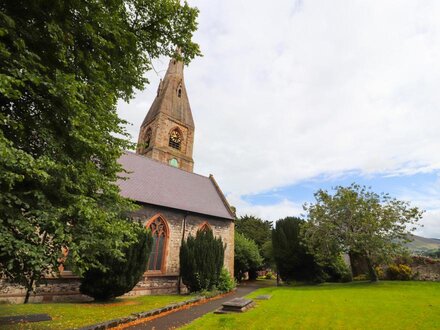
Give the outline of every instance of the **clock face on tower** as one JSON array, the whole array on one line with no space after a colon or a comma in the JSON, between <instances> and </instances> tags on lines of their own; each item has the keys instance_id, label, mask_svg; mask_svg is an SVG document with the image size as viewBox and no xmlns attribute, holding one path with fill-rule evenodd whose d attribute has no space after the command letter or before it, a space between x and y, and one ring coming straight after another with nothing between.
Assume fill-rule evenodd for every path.
<instances>
[{"instance_id":1,"label":"clock face on tower","mask_svg":"<svg viewBox=\"0 0 440 330\"><path fill-rule=\"evenodd\" d=\"M176 149L180 150L181 138L181 136L178 130L176 129L174 129L170 134L169 142L169 146Z\"/></svg>"}]
</instances>

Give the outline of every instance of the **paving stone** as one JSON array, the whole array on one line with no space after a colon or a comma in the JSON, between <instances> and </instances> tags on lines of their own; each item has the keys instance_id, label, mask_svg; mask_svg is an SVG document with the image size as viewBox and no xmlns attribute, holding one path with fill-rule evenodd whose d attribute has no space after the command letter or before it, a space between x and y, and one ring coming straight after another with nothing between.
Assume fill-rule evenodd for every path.
<instances>
[{"instance_id":1,"label":"paving stone","mask_svg":"<svg viewBox=\"0 0 440 330\"><path fill-rule=\"evenodd\" d=\"M13 324L17 323L30 322L34 322L49 321L53 319L47 314L26 314L28 315L8 316L4 317L0 317L0 325Z\"/></svg>"},{"instance_id":2,"label":"paving stone","mask_svg":"<svg viewBox=\"0 0 440 330\"><path fill-rule=\"evenodd\" d=\"M259 296L258 296L254 299L261 300L269 300L271 297L271 295L261 295Z\"/></svg>"}]
</instances>

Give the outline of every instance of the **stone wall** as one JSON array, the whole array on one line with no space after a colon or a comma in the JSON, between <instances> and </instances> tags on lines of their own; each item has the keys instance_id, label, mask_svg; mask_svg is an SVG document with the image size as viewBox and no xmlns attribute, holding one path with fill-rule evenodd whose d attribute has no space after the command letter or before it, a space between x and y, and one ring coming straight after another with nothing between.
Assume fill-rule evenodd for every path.
<instances>
[{"instance_id":1,"label":"stone wall","mask_svg":"<svg viewBox=\"0 0 440 330\"><path fill-rule=\"evenodd\" d=\"M177 159L179 163L179 168L189 172L193 172L193 165L194 163L192 158L194 138L194 128L190 127L179 121L161 112L154 120L141 128L141 132L138 143L141 145L144 141L147 130L150 128L152 133L150 145L147 149L140 147L138 149L138 153L159 161L168 165L169 160L173 158ZM182 139L180 151L168 146L170 133L174 128L178 128L180 130Z\"/></svg>"},{"instance_id":2,"label":"stone wall","mask_svg":"<svg viewBox=\"0 0 440 330\"><path fill-rule=\"evenodd\" d=\"M51 277L47 278L36 288L36 292L31 294L29 301L32 302L68 301L87 301L92 300L90 297L83 295L79 292L79 287L80 283L78 278L73 276L62 277ZM0 280L0 301L11 303L23 303L25 297L26 291L23 286L13 285L2 280Z\"/></svg>"},{"instance_id":3,"label":"stone wall","mask_svg":"<svg viewBox=\"0 0 440 330\"><path fill-rule=\"evenodd\" d=\"M206 223L213 231L215 237L221 237L223 242L226 246L224 264L232 276L234 268L234 222L229 220L183 212L183 211L160 207L145 205L133 215L134 220L138 220L145 224L153 217L160 214L168 224L170 229L170 236L168 241L168 245L165 258L166 262L163 275L175 276L179 276L179 254L182 236L186 239L189 235L195 236L196 232L200 228ZM183 226L185 226L185 231L183 234Z\"/></svg>"},{"instance_id":4,"label":"stone wall","mask_svg":"<svg viewBox=\"0 0 440 330\"><path fill-rule=\"evenodd\" d=\"M165 260L165 266L162 272L145 273L143 278L133 290L125 295L130 296L156 294L171 294L178 293L179 259L180 246L183 234L185 239L190 235L194 236L199 228L206 224L213 230L214 235L221 238L226 247L224 264L232 276L234 268L234 222L229 220L183 212L183 211L160 207L145 205L133 215L133 219L141 221L145 226L152 217L160 214L168 224L170 230ZM90 300L88 296L81 295L79 291L79 280L69 272L64 272L64 276L56 278L52 277L46 279L36 290L36 294L31 294L30 302L67 301L83 301ZM0 300L12 303L20 303L24 302L25 291L24 287L9 284L0 280ZM183 285L180 292L186 292Z\"/></svg>"}]
</instances>

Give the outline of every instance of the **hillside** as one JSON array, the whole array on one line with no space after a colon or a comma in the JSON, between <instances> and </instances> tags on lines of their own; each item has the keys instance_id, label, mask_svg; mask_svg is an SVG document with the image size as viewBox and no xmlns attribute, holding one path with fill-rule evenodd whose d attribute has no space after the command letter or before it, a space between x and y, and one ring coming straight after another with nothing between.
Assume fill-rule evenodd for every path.
<instances>
[{"instance_id":1,"label":"hillside","mask_svg":"<svg viewBox=\"0 0 440 330\"><path fill-rule=\"evenodd\" d=\"M411 235L413 240L412 242L408 243L407 242L407 247L412 251L422 251L435 250L440 249L440 239L432 238L427 238L415 235Z\"/></svg>"}]
</instances>

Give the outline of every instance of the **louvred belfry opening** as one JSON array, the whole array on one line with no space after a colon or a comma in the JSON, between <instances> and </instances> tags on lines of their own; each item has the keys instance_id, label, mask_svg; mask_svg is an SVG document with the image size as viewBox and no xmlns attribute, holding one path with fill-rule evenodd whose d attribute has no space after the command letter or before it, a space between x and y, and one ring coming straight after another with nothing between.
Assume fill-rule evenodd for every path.
<instances>
[{"instance_id":1,"label":"louvred belfry opening","mask_svg":"<svg viewBox=\"0 0 440 330\"><path fill-rule=\"evenodd\" d=\"M168 232L165 220L160 217L155 218L149 226L153 237L153 241L152 248L148 262L147 271L161 271L163 267L165 255L165 250L168 237Z\"/></svg>"}]
</instances>

